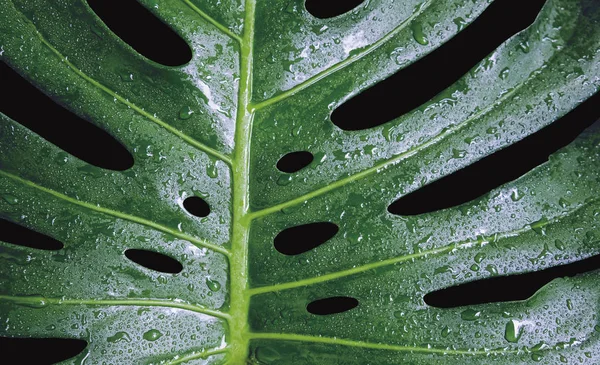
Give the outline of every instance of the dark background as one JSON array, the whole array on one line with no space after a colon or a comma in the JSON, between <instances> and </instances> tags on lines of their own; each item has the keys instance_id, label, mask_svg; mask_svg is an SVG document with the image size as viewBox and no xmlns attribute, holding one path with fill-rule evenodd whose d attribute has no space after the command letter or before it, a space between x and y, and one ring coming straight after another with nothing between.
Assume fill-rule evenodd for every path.
<instances>
[{"instance_id":1,"label":"dark background","mask_svg":"<svg viewBox=\"0 0 600 365\"><path fill-rule=\"evenodd\" d=\"M421 105L452 84L507 39L532 23L545 0L496 0L478 19L449 42L417 62L354 98L333 112L332 121L344 130L359 130L383 124ZM571 141L584 129L600 118L600 95L599 93L560 120L529 137L470 166L408 195L389 207L390 212L401 215L415 215L455 206L472 200L509 181L513 180L547 160L548 156ZM2 88L0 111L72 154L94 165L115 170L125 170L133 165L133 159L126 149L107 133L63 108L35 88L5 64L0 62L0 84ZM133 0L89 0L90 5L112 30L141 54L158 63L172 66L184 64L191 58L191 51L182 39ZM483 280L429 294L424 298L430 306L453 307L471 304L525 299L554 278L586 272L600 267L600 257L594 257L580 262L529 274ZM17 356L22 364L51 364L79 353L85 345L84 341L49 339L14 339L0 338L0 357L7 359ZM0 219L0 240L36 248L60 249L63 243ZM318 18L328 18L347 11L360 4L362 0L307 0L306 9ZM167 257L131 251L128 257L144 266L167 272L175 272L178 263ZM316 314L334 313L356 304L347 298L312 303L307 310ZM292 170L303 161L290 159L285 168Z\"/></svg>"}]
</instances>

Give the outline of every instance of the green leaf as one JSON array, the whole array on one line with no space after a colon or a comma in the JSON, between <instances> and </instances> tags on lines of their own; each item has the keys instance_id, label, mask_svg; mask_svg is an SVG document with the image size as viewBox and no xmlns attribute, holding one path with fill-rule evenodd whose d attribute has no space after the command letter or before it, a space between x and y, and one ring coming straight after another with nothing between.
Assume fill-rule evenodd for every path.
<instances>
[{"instance_id":1,"label":"green leaf","mask_svg":"<svg viewBox=\"0 0 600 365\"><path fill-rule=\"evenodd\" d=\"M134 155L135 165L125 172L105 170L76 159L9 118L0 114L0 217L62 241L64 249L49 252L0 242L0 335L11 337L55 337L83 339L89 343L85 351L63 364L461 364L600 363L599 277L597 272L551 282L528 300L443 309L426 305L423 295L440 289L483 278L529 272L577 261L600 253L600 131L597 124L531 172L461 206L414 216L394 216L386 208L399 198L534 133L569 112L600 89L600 5L597 0L548 0L534 24L505 42L454 85L419 108L381 126L359 131L343 131L329 122L331 111L357 93L415 62L444 43L484 11L491 1L448 0L366 1L352 12L330 19L315 19L304 9L302 0L143 0L139 1L183 37L194 50L191 62L180 67L165 67L143 58L107 28L83 0L0 0L0 57L55 100L113 135ZM274 237L287 228L318 222L333 222L340 230L323 244L299 255L283 255L274 248ZM128 249L147 250L167 255L183 264L182 273L161 273L139 265L124 256ZM319 316L306 311L309 302L332 297L355 298L359 306L341 313ZM291 175L275 168L283 154L307 150L316 157L309 166ZM211 213L202 219L187 213L182 202L189 196L200 196L210 205Z\"/></svg>"}]
</instances>

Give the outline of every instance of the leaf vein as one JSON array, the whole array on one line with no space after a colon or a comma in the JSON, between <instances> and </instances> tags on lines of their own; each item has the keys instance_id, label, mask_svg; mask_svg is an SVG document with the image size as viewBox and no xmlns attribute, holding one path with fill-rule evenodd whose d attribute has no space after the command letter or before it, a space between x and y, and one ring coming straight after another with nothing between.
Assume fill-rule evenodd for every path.
<instances>
[{"instance_id":1,"label":"leaf vein","mask_svg":"<svg viewBox=\"0 0 600 365\"><path fill-rule=\"evenodd\" d=\"M152 299L79 299L50 298L42 297L16 296L0 295L0 301L5 301L26 304L43 302L47 304L60 305L80 305L103 306L142 306L165 307L180 309L194 312L220 318L228 321L231 317L226 313L196 305L180 302L176 302L168 300Z\"/></svg>"},{"instance_id":2,"label":"leaf vein","mask_svg":"<svg viewBox=\"0 0 600 365\"><path fill-rule=\"evenodd\" d=\"M348 269L311 278L268 286L253 288L249 290L249 295L254 295L280 291L305 286L321 283L353 275L363 273L367 271L433 255L448 253L458 249L467 249L474 246L479 247L491 242L497 242L502 239L518 236L533 229L530 223L522 228L492 235L482 236L474 240L469 240L406 255L396 257L355 267ZM557 222L571 214L599 200L600 198L591 199L577 207L543 223L536 225L536 228L545 226Z\"/></svg>"},{"instance_id":3,"label":"leaf vein","mask_svg":"<svg viewBox=\"0 0 600 365\"><path fill-rule=\"evenodd\" d=\"M364 57L377 49L394 36L409 25L416 18L429 8L433 2L433 0L428 0L420 6L419 9L404 21L376 42L367 47L354 55L349 57L327 69L309 78L305 81L271 98L253 105L253 110L258 110L286 99L307 88L328 76L342 69L356 61Z\"/></svg>"},{"instance_id":4,"label":"leaf vein","mask_svg":"<svg viewBox=\"0 0 600 365\"><path fill-rule=\"evenodd\" d=\"M210 16L195 5L191 1L187 0L182 0L184 3L200 16L207 21L213 25L221 31L239 43L243 42L242 41L241 37L234 33L225 26Z\"/></svg>"},{"instance_id":5,"label":"leaf vein","mask_svg":"<svg viewBox=\"0 0 600 365\"><path fill-rule=\"evenodd\" d=\"M47 40L43 36L38 30L36 26L21 12L22 17L32 26L41 42L47 47L56 55L70 68L79 76L96 88L104 92L128 107L132 109L140 115L160 126L183 140L190 145L231 165L231 158L228 156L200 142L188 135L151 114L118 94L80 70L64 56Z\"/></svg>"},{"instance_id":6,"label":"leaf vein","mask_svg":"<svg viewBox=\"0 0 600 365\"><path fill-rule=\"evenodd\" d=\"M87 209L147 226L187 241L199 247L204 247L225 255L229 256L230 252L225 248L183 233L143 218L106 208L86 202L75 199L51 189L39 185L33 182L7 172L0 170L0 175L9 178L27 186L31 187L54 196L55 197L70 203Z\"/></svg>"}]
</instances>

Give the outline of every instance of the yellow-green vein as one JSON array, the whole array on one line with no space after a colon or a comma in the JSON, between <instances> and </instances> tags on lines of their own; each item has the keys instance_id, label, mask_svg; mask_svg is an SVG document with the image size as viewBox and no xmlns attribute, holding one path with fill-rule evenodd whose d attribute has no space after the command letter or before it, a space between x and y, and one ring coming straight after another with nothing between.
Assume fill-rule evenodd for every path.
<instances>
[{"instance_id":1,"label":"yellow-green vein","mask_svg":"<svg viewBox=\"0 0 600 365\"><path fill-rule=\"evenodd\" d=\"M228 320L230 319L229 315L223 312L187 303L156 299L134 299L130 298L126 299L76 299L54 298L49 298L38 296L26 296L22 297L16 296L0 295L0 301L6 301L18 304L25 304L31 306L43 306L48 304L59 305L77 305L100 306L140 306L163 307L173 308L185 310L207 315L218 318Z\"/></svg>"},{"instance_id":2,"label":"yellow-green vein","mask_svg":"<svg viewBox=\"0 0 600 365\"><path fill-rule=\"evenodd\" d=\"M404 21L376 42L364 48L363 50L323 71L288 90L281 93L276 96L253 105L254 110L258 110L286 99L300 91L305 89L326 77L362 58L379 48L403 29L410 25L412 21L423 13L433 2L433 0L427 0L412 14Z\"/></svg>"},{"instance_id":3,"label":"yellow-green vein","mask_svg":"<svg viewBox=\"0 0 600 365\"><path fill-rule=\"evenodd\" d=\"M23 15L21 16L33 27L36 34L42 43L47 47L55 54L70 68L79 76L92 85L102 91L106 93L144 117L162 127L183 140L190 145L203 151L210 155L222 160L231 166L231 158L223 153L205 145L146 111L110 89L96 80L92 78L79 69L64 56L50 43L46 40L31 21Z\"/></svg>"},{"instance_id":4,"label":"yellow-green vein","mask_svg":"<svg viewBox=\"0 0 600 365\"><path fill-rule=\"evenodd\" d=\"M220 253L229 256L230 252L226 249L222 247L186 234L146 219L121 212L75 199L51 189L38 185L35 183L4 171L0 170L0 175L9 178L32 188L42 191L67 202L96 212L105 214L147 226L190 242L199 247L204 247Z\"/></svg>"},{"instance_id":5,"label":"yellow-green vein","mask_svg":"<svg viewBox=\"0 0 600 365\"><path fill-rule=\"evenodd\" d=\"M510 237L518 236L533 229L537 229L559 221L563 218L599 200L600 198L590 200L571 210L546 221L528 225L521 228L501 233L496 233L492 235L478 237L478 239L460 242L411 254L396 257L355 267L348 269L311 278L268 286L254 288L249 291L250 295L254 295L285 290L305 286L321 283L365 272L371 270L433 255L448 253L454 250L480 246L488 243L492 241L497 242L502 239Z\"/></svg>"},{"instance_id":6,"label":"yellow-green vein","mask_svg":"<svg viewBox=\"0 0 600 365\"><path fill-rule=\"evenodd\" d=\"M238 42L238 43L242 43L242 38L214 19L207 14L195 5L189 0L182 0L183 2L199 15L214 26L227 35Z\"/></svg>"}]
</instances>

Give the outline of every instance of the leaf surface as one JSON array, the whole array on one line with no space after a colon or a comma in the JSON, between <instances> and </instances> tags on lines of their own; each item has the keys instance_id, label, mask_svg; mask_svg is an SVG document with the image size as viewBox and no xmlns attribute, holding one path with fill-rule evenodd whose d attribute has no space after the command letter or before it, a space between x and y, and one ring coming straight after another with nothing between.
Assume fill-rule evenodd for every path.
<instances>
[{"instance_id":1,"label":"leaf surface","mask_svg":"<svg viewBox=\"0 0 600 365\"><path fill-rule=\"evenodd\" d=\"M114 136L134 156L134 166L125 171L104 170L76 158L0 113L0 217L60 241L63 249L43 250L0 242L0 336L70 338L86 340L86 350L63 364L440 364L595 363L600 361L598 272L552 281L527 300L438 309L425 303L424 296L437 290L491 277L521 274L575 262L600 254L600 133L597 122L566 147L523 176L463 205L412 216L391 215L387 207L402 197L532 135L571 112L600 89L600 4L595 0L548 0L533 24L506 41L457 82L421 106L381 126L346 132L330 122L331 111L352 97L419 60L454 37L485 10L492 1L455 0L366 1L349 12L326 20L311 16L301 0L139 0L181 36L192 48L192 61L180 67L167 67L146 59L114 34L83 0L0 0L0 58L57 102ZM181 263L182 271L162 272L128 257L130 250L164 255ZM313 155L311 163L292 174L277 170L280 157L302 150ZM188 197L201 197L211 209L204 218L188 213L185 202ZM275 242L277 237L297 237L283 254ZM336 227L320 243L315 223ZM323 303L336 307L318 312ZM296 226L292 234L278 236Z\"/></svg>"}]
</instances>

